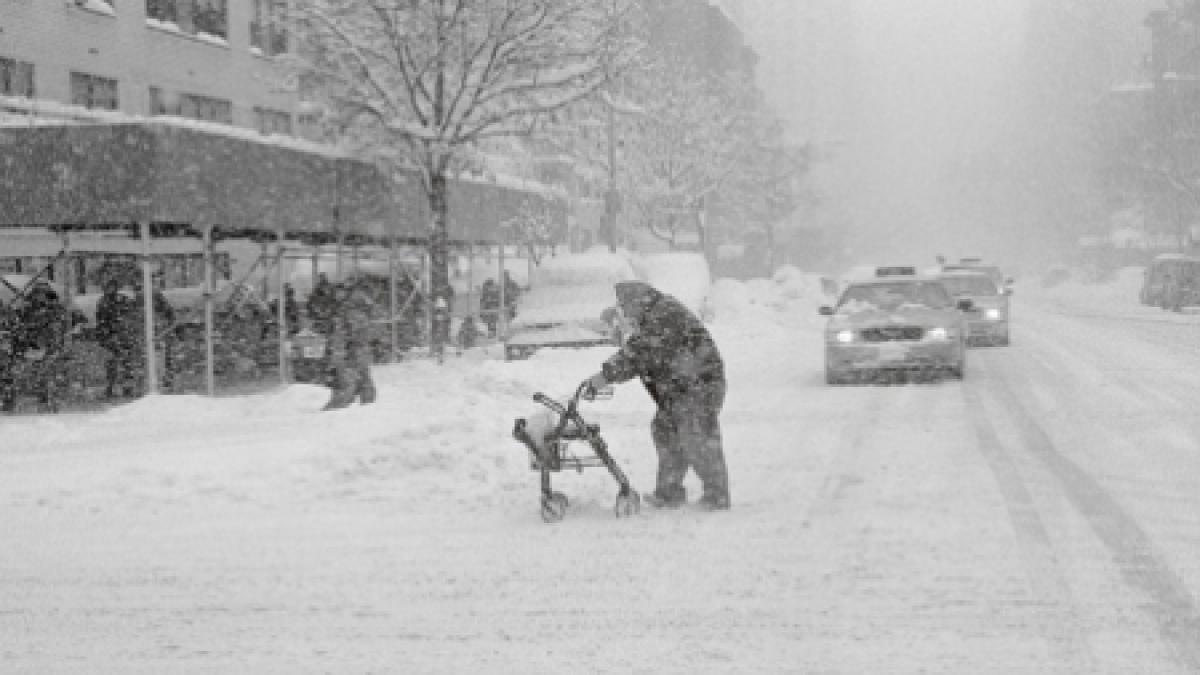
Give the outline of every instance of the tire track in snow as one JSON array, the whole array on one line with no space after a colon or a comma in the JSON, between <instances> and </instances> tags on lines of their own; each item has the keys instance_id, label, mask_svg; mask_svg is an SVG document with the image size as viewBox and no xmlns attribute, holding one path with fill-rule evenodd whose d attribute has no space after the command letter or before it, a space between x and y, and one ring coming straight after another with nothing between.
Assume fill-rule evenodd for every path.
<instances>
[{"instance_id":1,"label":"tire track in snow","mask_svg":"<svg viewBox=\"0 0 1200 675\"><path fill-rule=\"evenodd\" d=\"M883 420L884 403L891 404L889 388L870 384L871 390L863 406L841 421L835 446L831 452L824 479L805 514L802 524L814 541L834 542L819 559L818 568L822 577L826 595L820 602L823 614L827 615L852 592L858 581L855 571L861 567L863 552L861 542L869 526L865 505L873 496L864 492L865 474L869 469L866 463L870 456L869 441ZM831 392L839 395L856 390L838 389Z\"/></svg>"},{"instance_id":2,"label":"tire track in snow","mask_svg":"<svg viewBox=\"0 0 1200 675\"><path fill-rule=\"evenodd\" d=\"M1055 654L1065 666L1077 673L1095 672L1096 660L1087 643L1068 582L1057 558L1046 527L1036 507L1031 492L1014 460L1005 447L991 420L994 413L974 387L966 386L962 390L979 443L977 447L995 478L1009 514L1033 596L1045 602L1050 615L1047 638Z\"/></svg>"},{"instance_id":3,"label":"tire track in snow","mask_svg":"<svg viewBox=\"0 0 1200 675\"><path fill-rule=\"evenodd\" d=\"M1194 598L1180 577L1166 562L1142 527L1087 471L1057 450L1053 441L1015 391L1009 377L997 374L993 388L1016 427L1023 446L1057 478L1063 494L1109 551L1126 583L1140 592L1150 601L1141 607L1157 622L1160 636L1176 660L1191 671L1200 672L1200 622Z\"/></svg>"}]
</instances>

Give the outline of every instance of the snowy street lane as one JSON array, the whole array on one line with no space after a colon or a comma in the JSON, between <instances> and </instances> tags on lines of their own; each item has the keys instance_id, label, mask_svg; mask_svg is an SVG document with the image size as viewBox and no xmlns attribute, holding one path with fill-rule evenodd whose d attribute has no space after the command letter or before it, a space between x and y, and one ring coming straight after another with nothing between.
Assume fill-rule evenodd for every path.
<instances>
[{"instance_id":1,"label":"snowy street lane","mask_svg":"<svg viewBox=\"0 0 1200 675\"><path fill-rule=\"evenodd\" d=\"M1085 320L1022 307L1019 340L1011 349L972 350L969 379L920 385L828 387L822 383L820 324L806 302L790 306L749 306L713 328L729 362L731 389L723 419L736 508L720 515L686 509L613 519L614 484L602 469L555 476L572 505L565 522L547 526L537 517L537 480L508 431L534 391L561 392L595 369L605 350L549 354L518 363L453 358L442 366L419 362L379 368L380 404L327 415L315 414L326 394L308 386L234 399L160 397L97 416L0 419L0 670L7 672L405 672L584 672L1057 673L1196 673L1188 640L1197 553L1194 417L1182 411L1195 388L1162 366L1142 390L1138 373L1109 373L1092 360L1105 354L1155 367L1163 347L1119 340L1095 326L1085 345L1066 344ZM639 490L651 489L655 466L647 428L652 410L637 384L586 408ZM1161 448L1150 462L1141 439L1149 428Z\"/></svg>"},{"instance_id":2,"label":"snowy street lane","mask_svg":"<svg viewBox=\"0 0 1200 675\"><path fill-rule=\"evenodd\" d=\"M986 412L980 419L981 450L988 454L1024 547L1035 549L1032 582L1047 589L1066 621L1082 620L1098 662L1105 663L1112 645L1122 641L1121 652L1145 650L1149 662L1200 673L1200 621L1195 600L1200 578L1196 562L1200 546L1200 417L1190 404L1200 393L1194 374L1200 371L1200 354L1177 346L1195 343L1195 317L1160 316L1117 304L1112 312L1037 301L1022 307L1019 337L1008 355L981 353L976 362L976 385L966 396L973 406ZM1077 642L1079 635L1063 634L1064 646Z\"/></svg>"}]
</instances>

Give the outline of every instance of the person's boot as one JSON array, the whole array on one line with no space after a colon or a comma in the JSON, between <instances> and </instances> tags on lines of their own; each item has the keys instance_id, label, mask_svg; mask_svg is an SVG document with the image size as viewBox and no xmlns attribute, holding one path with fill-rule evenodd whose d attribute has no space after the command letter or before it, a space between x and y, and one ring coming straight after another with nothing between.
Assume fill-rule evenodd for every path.
<instances>
[{"instance_id":1,"label":"person's boot","mask_svg":"<svg viewBox=\"0 0 1200 675\"><path fill-rule=\"evenodd\" d=\"M682 506L686 503L686 489L682 487L673 490L661 491L657 490L644 496L643 498L645 502L654 508L678 508Z\"/></svg>"},{"instance_id":2,"label":"person's boot","mask_svg":"<svg viewBox=\"0 0 1200 675\"><path fill-rule=\"evenodd\" d=\"M374 383L369 381L361 386L359 390L359 400L362 405L368 405L374 403L377 397L377 392Z\"/></svg>"},{"instance_id":3,"label":"person's boot","mask_svg":"<svg viewBox=\"0 0 1200 675\"><path fill-rule=\"evenodd\" d=\"M329 401L321 410L326 411L342 409L347 407L354 401L354 394L348 394L342 390L334 390Z\"/></svg>"},{"instance_id":4,"label":"person's boot","mask_svg":"<svg viewBox=\"0 0 1200 675\"><path fill-rule=\"evenodd\" d=\"M697 505L702 509L708 511L729 510L731 506L730 500L727 495L710 494L706 494L699 500Z\"/></svg>"}]
</instances>

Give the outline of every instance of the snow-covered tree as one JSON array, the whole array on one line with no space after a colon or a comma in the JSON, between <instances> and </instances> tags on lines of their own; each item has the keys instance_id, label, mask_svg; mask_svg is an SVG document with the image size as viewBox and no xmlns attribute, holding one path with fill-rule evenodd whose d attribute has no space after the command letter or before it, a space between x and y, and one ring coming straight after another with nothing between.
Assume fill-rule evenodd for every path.
<instances>
[{"instance_id":1,"label":"snow-covered tree","mask_svg":"<svg viewBox=\"0 0 1200 675\"><path fill-rule=\"evenodd\" d=\"M743 155L742 165L729 182L725 191L728 211L735 214L735 221L761 226L765 241L766 258L763 262L769 275L777 261L773 257L777 250L782 228L803 205L816 203L817 198L808 180L812 164L820 159L812 146L792 144L787 139L783 122L764 109L759 111L758 120L750 130L749 148Z\"/></svg>"},{"instance_id":2,"label":"snow-covered tree","mask_svg":"<svg viewBox=\"0 0 1200 675\"><path fill-rule=\"evenodd\" d=\"M721 191L753 157L753 108L758 96L751 85L731 79L704 77L681 63L660 62L639 77L634 87L642 93L638 98L641 109L638 114L629 116L627 137L622 145L620 183L630 215L657 237L674 245L683 231L695 228L703 243L706 235L702 216L706 203Z\"/></svg>"},{"instance_id":3,"label":"snow-covered tree","mask_svg":"<svg viewBox=\"0 0 1200 675\"><path fill-rule=\"evenodd\" d=\"M432 293L446 294L448 287L447 181L475 161L478 145L491 139L525 135L536 129L535 119L594 94L626 66L632 47L620 30L630 0L306 0L293 6L291 18L300 46L293 60L303 79L305 94L323 107L338 124L339 133L379 162L420 168L432 216L429 235Z\"/></svg>"}]
</instances>

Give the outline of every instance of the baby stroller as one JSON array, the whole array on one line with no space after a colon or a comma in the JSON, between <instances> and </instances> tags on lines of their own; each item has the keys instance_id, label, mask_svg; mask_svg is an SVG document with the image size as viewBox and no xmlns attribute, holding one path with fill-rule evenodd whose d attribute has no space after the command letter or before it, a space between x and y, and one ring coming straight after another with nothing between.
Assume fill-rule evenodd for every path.
<instances>
[{"instance_id":1,"label":"baby stroller","mask_svg":"<svg viewBox=\"0 0 1200 675\"><path fill-rule=\"evenodd\" d=\"M612 398L612 389L594 391L586 382L580 385L565 405L539 392L532 399L548 408L544 416L516 419L512 435L527 447L531 454L531 469L541 473L541 516L546 523L563 520L569 500L563 493L552 490L550 474L565 469L574 469L581 473L587 467L606 467L619 485L614 510L617 517L628 517L640 512L640 495L631 487L627 478L614 461L596 425L586 423L578 411L579 399ZM581 456L571 452L571 444L584 441L594 454Z\"/></svg>"}]
</instances>

